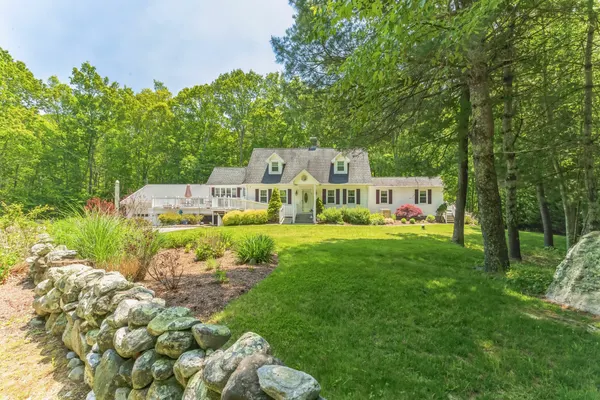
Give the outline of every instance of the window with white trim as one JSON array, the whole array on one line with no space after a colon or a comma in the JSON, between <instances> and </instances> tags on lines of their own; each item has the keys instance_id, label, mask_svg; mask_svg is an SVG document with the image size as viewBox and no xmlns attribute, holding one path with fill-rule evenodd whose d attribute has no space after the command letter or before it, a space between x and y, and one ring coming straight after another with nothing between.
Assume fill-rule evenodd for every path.
<instances>
[{"instance_id":1,"label":"window with white trim","mask_svg":"<svg viewBox=\"0 0 600 400\"><path fill-rule=\"evenodd\" d=\"M335 204L335 190L327 190L327 204Z\"/></svg>"},{"instance_id":2,"label":"window with white trim","mask_svg":"<svg viewBox=\"0 0 600 400\"><path fill-rule=\"evenodd\" d=\"M341 172L341 173L345 172L345 161L337 161L337 172Z\"/></svg>"},{"instance_id":3,"label":"window with white trim","mask_svg":"<svg viewBox=\"0 0 600 400\"><path fill-rule=\"evenodd\" d=\"M275 161L271 163L271 172L274 173L278 173L279 171L279 162Z\"/></svg>"},{"instance_id":4,"label":"window with white trim","mask_svg":"<svg viewBox=\"0 0 600 400\"><path fill-rule=\"evenodd\" d=\"M287 196L287 190L280 190L280 197L282 204L287 204L288 201Z\"/></svg>"},{"instance_id":5,"label":"window with white trim","mask_svg":"<svg viewBox=\"0 0 600 400\"><path fill-rule=\"evenodd\" d=\"M352 190L348 190L347 195L347 203L350 204L356 204L356 190L350 189Z\"/></svg>"},{"instance_id":6,"label":"window with white trim","mask_svg":"<svg viewBox=\"0 0 600 400\"><path fill-rule=\"evenodd\" d=\"M380 203L387 204L388 204L388 192L387 190L383 190L381 191L380 192Z\"/></svg>"},{"instance_id":7,"label":"window with white trim","mask_svg":"<svg viewBox=\"0 0 600 400\"><path fill-rule=\"evenodd\" d=\"M425 190L420 190L419 193L419 203L426 203L428 202L427 195L427 191Z\"/></svg>"},{"instance_id":8,"label":"window with white trim","mask_svg":"<svg viewBox=\"0 0 600 400\"><path fill-rule=\"evenodd\" d=\"M236 198L237 196L237 187L217 187L215 188L214 189L214 197L229 197Z\"/></svg>"},{"instance_id":9,"label":"window with white trim","mask_svg":"<svg viewBox=\"0 0 600 400\"><path fill-rule=\"evenodd\" d=\"M261 189L259 195L259 201L262 203L268 203L268 193L267 189Z\"/></svg>"}]
</instances>

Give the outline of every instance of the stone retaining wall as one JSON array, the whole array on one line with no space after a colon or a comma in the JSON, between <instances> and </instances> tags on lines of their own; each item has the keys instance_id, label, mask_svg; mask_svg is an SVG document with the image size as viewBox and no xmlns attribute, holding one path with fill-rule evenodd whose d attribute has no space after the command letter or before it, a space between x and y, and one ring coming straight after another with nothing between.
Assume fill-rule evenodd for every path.
<instances>
[{"instance_id":1,"label":"stone retaining wall","mask_svg":"<svg viewBox=\"0 0 600 400\"><path fill-rule=\"evenodd\" d=\"M65 346L71 350L68 354L70 371L69 378L76 381L84 381L91 389L86 399L108 400L169 399L226 399L231 400L296 399L309 400L320 399L320 384L308 374L283 366L282 362L271 355L271 347L265 339L252 332L246 333L227 349L220 349L230 340L231 332L226 326L205 324L194 317L189 309L182 307L166 307L164 300L155 297L153 291L127 280L119 272L109 272L79 263L65 261L75 259L77 254L63 246L54 246L47 235L40 235L38 244L32 247L29 262L31 275L36 285L34 307L37 314L45 319L45 328L49 334L60 335Z\"/></svg>"}]
</instances>

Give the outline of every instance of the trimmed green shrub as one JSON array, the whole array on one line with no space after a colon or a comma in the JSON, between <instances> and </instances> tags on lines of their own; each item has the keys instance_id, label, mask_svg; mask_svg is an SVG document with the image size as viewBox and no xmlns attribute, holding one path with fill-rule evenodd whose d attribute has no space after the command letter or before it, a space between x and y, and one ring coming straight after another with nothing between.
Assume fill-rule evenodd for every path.
<instances>
[{"instance_id":1,"label":"trimmed green shrub","mask_svg":"<svg viewBox=\"0 0 600 400\"><path fill-rule=\"evenodd\" d=\"M238 263L260 264L270 262L273 256L275 247L275 242L270 236L263 234L254 234L246 237L239 241L235 247L235 249Z\"/></svg>"},{"instance_id":2,"label":"trimmed green shrub","mask_svg":"<svg viewBox=\"0 0 600 400\"><path fill-rule=\"evenodd\" d=\"M465 214L465 224L468 225L477 225L477 220L473 217L472 216L467 214L466 216Z\"/></svg>"},{"instance_id":3,"label":"trimmed green shrub","mask_svg":"<svg viewBox=\"0 0 600 400\"><path fill-rule=\"evenodd\" d=\"M429 214L428 216L427 214L426 221L430 223L431 223L435 222L436 218L434 215Z\"/></svg>"},{"instance_id":4,"label":"trimmed green shrub","mask_svg":"<svg viewBox=\"0 0 600 400\"><path fill-rule=\"evenodd\" d=\"M553 270L548 268L520 266L514 266L506 274L506 280L508 287L528 295L539 296L545 294L549 286L553 280Z\"/></svg>"},{"instance_id":5,"label":"trimmed green shrub","mask_svg":"<svg viewBox=\"0 0 600 400\"><path fill-rule=\"evenodd\" d=\"M406 224L407 222L406 218L402 218L401 221L402 224Z\"/></svg>"},{"instance_id":6,"label":"trimmed green shrub","mask_svg":"<svg viewBox=\"0 0 600 400\"><path fill-rule=\"evenodd\" d=\"M323 213L324 209L323 201L322 201L321 197L317 197L316 204L316 211L317 215Z\"/></svg>"},{"instance_id":7,"label":"trimmed green shrub","mask_svg":"<svg viewBox=\"0 0 600 400\"><path fill-rule=\"evenodd\" d=\"M198 238L196 245L196 250L195 252L197 261L204 261L210 258L220 258L224 256L226 250L232 246L232 238L230 233L207 230L203 235Z\"/></svg>"},{"instance_id":8,"label":"trimmed green shrub","mask_svg":"<svg viewBox=\"0 0 600 400\"><path fill-rule=\"evenodd\" d=\"M223 218L223 224L226 226L247 225L266 224L268 221L268 215L267 210L247 210L245 211L232 211L225 214Z\"/></svg>"},{"instance_id":9,"label":"trimmed green shrub","mask_svg":"<svg viewBox=\"0 0 600 400\"><path fill-rule=\"evenodd\" d=\"M370 224L373 225L384 225L385 223L386 218L380 213L374 213L370 215Z\"/></svg>"},{"instance_id":10,"label":"trimmed green shrub","mask_svg":"<svg viewBox=\"0 0 600 400\"><path fill-rule=\"evenodd\" d=\"M371 213L367 208L360 207L352 208L347 208L345 207L341 209L342 216L342 220L347 223L355 225L367 225L370 223L370 219Z\"/></svg>"},{"instance_id":11,"label":"trimmed green shrub","mask_svg":"<svg viewBox=\"0 0 600 400\"><path fill-rule=\"evenodd\" d=\"M340 209L334 208L326 208L322 213L318 215L318 218L320 222L331 224L342 224L343 222L342 212Z\"/></svg>"},{"instance_id":12,"label":"trimmed green shrub","mask_svg":"<svg viewBox=\"0 0 600 400\"><path fill-rule=\"evenodd\" d=\"M415 218L412 218L409 220L410 224L415 224L416 222Z\"/></svg>"},{"instance_id":13,"label":"trimmed green shrub","mask_svg":"<svg viewBox=\"0 0 600 400\"><path fill-rule=\"evenodd\" d=\"M158 216L159 222L163 225L173 225L180 224L182 221L182 216L176 213L172 212L168 212L168 213L161 214Z\"/></svg>"},{"instance_id":14,"label":"trimmed green shrub","mask_svg":"<svg viewBox=\"0 0 600 400\"><path fill-rule=\"evenodd\" d=\"M269 201L267 213L269 222L278 222L279 216L279 212L282 206L279 189L273 188L270 200Z\"/></svg>"}]
</instances>

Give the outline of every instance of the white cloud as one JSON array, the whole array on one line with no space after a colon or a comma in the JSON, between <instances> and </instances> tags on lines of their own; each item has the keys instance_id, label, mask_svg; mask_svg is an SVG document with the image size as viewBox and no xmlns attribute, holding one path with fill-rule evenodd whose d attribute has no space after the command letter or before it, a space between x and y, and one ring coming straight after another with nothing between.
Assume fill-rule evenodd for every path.
<instances>
[{"instance_id":1,"label":"white cloud","mask_svg":"<svg viewBox=\"0 0 600 400\"><path fill-rule=\"evenodd\" d=\"M269 42L271 35L281 35L293 23L292 10L285 0L225 0L219 1L201 0L146 1L142 0L92 2L76 0L37 1L33 0L18 1L0 0L0 14L3 20L0 26L0 46L10 51L13 57L24 61L37 76L44 79L57 74L61 80L67 80L72 68L87 60L97 67L101 74L137 90L143 87L151 87L153 78L165 82L172 91L179 91L182 87L210 82L220 74L238 68L264 73L279 69Z\"/></svg>"}]
</instances>

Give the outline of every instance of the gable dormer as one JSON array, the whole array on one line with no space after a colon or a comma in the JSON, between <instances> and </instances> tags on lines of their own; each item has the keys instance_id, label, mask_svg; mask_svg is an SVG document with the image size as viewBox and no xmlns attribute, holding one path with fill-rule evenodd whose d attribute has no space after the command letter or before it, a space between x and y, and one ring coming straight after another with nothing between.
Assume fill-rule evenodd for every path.
<instances>
[{"instance_id":1,"label":"gable dormer","mask_svg":"<svg viewBox=\"0 0 600 400\"><path fill-rule=\"evenodd\" d=\"M273 153L266 161L268 165L268 170L269 174L276 175L281 175L282 173L285 162L284 161L280 156L275 153Z\"/></svg>"},{"instance_id":2,"label":"gable dormer","mask_svg":"<svg viewBox=\"0 0 600 400\"><path fill-rule=\"evenodd\" d=\"M333 168L334 174L348 174L348 170L350 159L345 156L341 153L340 152L337 156L332 159Z\"/></svg>"}]
</instances>

